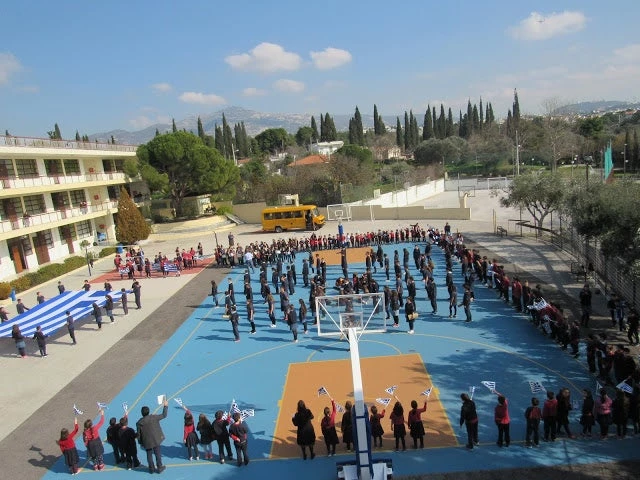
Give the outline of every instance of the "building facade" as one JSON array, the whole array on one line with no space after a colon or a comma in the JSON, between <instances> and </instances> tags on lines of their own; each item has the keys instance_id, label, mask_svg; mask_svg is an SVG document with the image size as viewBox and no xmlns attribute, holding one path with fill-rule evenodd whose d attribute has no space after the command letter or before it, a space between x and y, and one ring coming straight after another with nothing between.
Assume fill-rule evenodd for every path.
<instances>
[{"instance_id":1,"label":"building facade","mask_svg":"<svg viewBox=\"0 0 640 480\"><path fill-rule=\"evenodd\" d=\"M136 146L5 136L0 136L0 278L11 277L26 270L34 271L44 264L61 260L72 254L85 254L80 245L85 240L91 244L95 242L115 242L115 227L114 216L117 212L118 197L122 186L130 183L128 176L124 173L124 161L136 156Z\"/></svg>"}]
</instances>

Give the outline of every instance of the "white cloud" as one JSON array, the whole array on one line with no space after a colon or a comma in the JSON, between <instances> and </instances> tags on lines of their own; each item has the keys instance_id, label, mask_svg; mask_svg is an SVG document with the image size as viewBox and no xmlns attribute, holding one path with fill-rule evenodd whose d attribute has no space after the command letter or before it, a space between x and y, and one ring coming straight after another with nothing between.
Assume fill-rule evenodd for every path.
<instances>
[{"instance_id":1,"label":"white cloud","mask_svg":"<svg viewBox=\"0 0 640 480\"><path fill-rule=\"evenodd\" d=\"M247 97L258 96L262 96L266 94L266 90L260 89L253 87L250 87L243 89L243 93L242 91L243 96Z\"/></svg>"},{"instance_id":2,"label":"white cloud","mask_svg":"<svg viewBox=\"0 0 640 480\"><path fill-rule=\"evenodd\" d=\"M315 67L321 70L327 70L336 68L351 62L352 58L351 53L345 50L329 47L324 50L319 52L310 52L310 55Z\"/></svg>"},{"instance_id":3,"label":"white cloud","mask_svg":"<svg viewBox=\"0 0 640 480\"><path fill-rule=\"evenodd\" d=\"M182 102L187 103L206 105L221 105L226 103L226 101L223 97L213 94L207 94L199 92L184 92L178 97Z\"/></svg>"},{"instance_id":4,"label":"white cloud","mask_svg":"<svg viewBox=\"0 0 640 480\"><path fill-rule=\"evenodd\" d=\"M165 93L169 92L173 89L172 88L171 84L164 82L160 82L162 83L158 83L151 85L151 86L154 91L158 93Z\"/></svg>"},{"instance_id":5,"label":"white cloud","mask_svg":"<svg viewBox=\"0 0 640 480\"><path fill-rule=\"evenodd\" d=\"M635 63L640 62L640 44L632 44L613 50L613 60L617 62L628 62Z\"/></svg>"},{"instance_id":6,"label":"white cloud","mask_svg":"<svg viewBox=\"0 0 640 480\"><path fill-rule=\"evenodd\" d=\"M323 87L330 90L337 89L342 89L346 88L349 84L345 81L333 80L328 80L323 83Z\"/></svg>"},{"instance_id":7,"label":"white cloud","mask_svg":"<svg viewBox=\"0 0 640 480\"><path fill-rule=\"evenodd\" d=\"M4 85L8 83L11 76L16 73L22 70L23 68L19 61L13 54L9 53L0 53L0 85Z\"/></svg>"},{"instance_id":8,"label":"white cloud","mask_svg":"<svg viewBox=\"0 0 640 480\"><path fill-rule=\"evenodd\" d=\"M167 124L171 122L171 118L163 115L159 115L155 117L150 117L145 115L141 115L129 120L129 123L134 129L139 130L143 129L155 124Z\"/></svg>"},{"instance_id":9,"label":"white cloud","mask_svg":"<svg viewBox=\"0 0 640 480\"><path fill-rule=\"evenodd\" d=\"M274 88L282 92L295 93L299 93L303 91L305 87L304 83L298 81L286 79L281 79L274 82Z\"/></svg>"},{"instance_id":10,"label":"white cloud","mask_svg":"<svg viewBox=\"0 0 640 480\"><path fill-rule=\"evenodd\" d=\"M271 43L263 42L253 48L250 52L237 55L230 55L225 58L225 62L229 64L234 69L245 71L255 71L265 73L271 73L281 71L294 71L300 68L302 62L301 58L298 54L291 52L287 52L282 46Z\"/></svg>"},{"instance_id":11,"label":"white cloud","mask_svg":"<svg viewBox=\"0 0 640 480\"><path fill-rule=\"evenodd\" d=\"M513 38L524 40L545 40L557 36L576 32L581 30L585 27L587 20L584 14L578 11L565 11L560 13L552 13L548 15L544 15L537 12L533 12L516 26L511 27L507 30Z\"/></svg>"},{"instance_id":12,"label":"white cloud","mask_svg":"<svg viewBox=\"0 0 640 480\"><path fill-rule=\"evenodd\" d=\"M39 93L40 91L40 87L36 85L25 85L17 88L17 91L21 93Z\"/></svg>"}]
</instances>

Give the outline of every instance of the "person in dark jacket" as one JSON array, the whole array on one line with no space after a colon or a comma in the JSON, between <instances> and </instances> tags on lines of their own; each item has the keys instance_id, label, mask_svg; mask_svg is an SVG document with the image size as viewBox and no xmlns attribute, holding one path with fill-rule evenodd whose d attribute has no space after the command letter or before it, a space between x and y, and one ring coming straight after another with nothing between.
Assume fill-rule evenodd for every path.
<instances>
[{"instance_id":1,"label":"person in dark jacket","mask_svg":"<svg viewBox=\"0 0 640 480\"><path fill-rule=\"evenodd\" d=\"M129 427L128 422L128 418L126 415L119 420L120 428L118 432L119 448L123 456L123 460L125 461L127 470L131 470L133 468L138 468L141 464L138 458L136 440L137 434L133 428Z\"/></svg>"},{"instance_id":2,"label":"person in dark jacket","mask_svg":"<svg viewBox=\"0 0 640 480\"><path fill-rule=\"evenodd\" d=\"M124 454L120 447L119 431L121 427L116 417L112 417L109 422L109 426L106 431L107 438L107 442L112 446L114 455L114 460L116 465L121 463L125 460Z\"/></svg>"},{"instance_id":3,"label":"person in dark jacket","mask_svg":"<svg viewBox=\"0 0 640 480\"><path fill-rule=\"evenodd\" d=\"M234 444L236 451L237 461L237 465L241 467L244 462L245 466L249 464L249 458L247 453L248 439L248 429L245 423L241 420L241 416L239 412L235 412L233 415L233 423L230 425L229 430L230 437L234 440Z\"/></svg>"},{"instance_id":4,"label":"person in dark jacket","mask_svg":"<svg viewBox=\"0 0 640 480\"><path fill-rule=\"evenodd\" d=\"M95 302L92 304L93 314L96 322L98 326L98 330L102 328L102 314L101 307Z\"/></svg>"},{"instance_id":5,"label":"person in dark jacket","mask_svg":"<svg viewBox=\"0 0 640 480\"><path fill-rule=\"evenodd\" d=\"M215 419L213 423L213 431L218 444L220 463L225 464L224 450L226 449L228 459L231 460L233 459L229 437L228 426L230 422L230 418L224 418L223 411L219 410L215 413Z\"/></svg>"},{"instance_id":6,"label":"person in dark jacket","mask_svg":"<svg viewBox=\"0 0 640 480\"><path fill-rule=\"evenodd\" d=\"M112 323L116 322L113 314L114 304L113 299L110 295L106 295L105 298L106 299L105 306L106 315L108 316L111 322Z\"/></svg>"},{"instance_id":7,"label":"person in dark jacket","mask_svg":"<svg viewBox=\"0 0 640 480\"><path fill-rule=\"evenodd\" d=\"M307 409L304 401L299 399L297 406L297 410L292 419L293 424L297 427L297 443L301 448L303 456L303 460L307 460L307 447L309 448L311 460L315 458L314 445L316 438L314 427L312 421L314 417L311 411Z\"/></svg>"},{"instance_id":8,"label":"person in dark jacket","mask_svg":"<svg viewBox=\"0 0 640 480\"><path fill-rule=\"evenodd\" d=\"M168 412L168 401L165 399L163 403L163 410L161 415L155 414L151 415L148 405L141 408L142 418L138 420L136 425L139 444L146 450L149 472L152 473L156 472L159 473L163 472L166 468L162 463L161 444L165 437L159 422L166 417ZM155 454L156 465L155 468L153 458Z\"/></svg>"},{"instance_id":9,"label":"person in dark jacket","mask_svg":"<svg viewBox=\"0 0 640 480\"><path fill-rule=\"evenodd\" d=\"M211 444L214 439L213 426L204 413L201 413L199 416L198 423L196 429L200 436L200 444L202 445L204 452L204 459L213 459L213 456Z\"/></svg>"},{"instance_id":10,"label":"person in dark jacket","mask_svg":"<svg viewBox=\"0 0 640 480\"><path fill-rule=\"evenodd\" d=\"M42 358L47 356L46 349L46 338L48 338L48 335L44 334L40 325L38 325L34 334L33 337L37 342L38 347Z\"/></svg>"},{"instance_id":11,"label":"person in dark jacket","mask_svg":"<svg viewBox=\"0 0 640 480\"><path fill-rule=\"evenodd\" d=\"M478 420L475 403L470 398L468 394L464 393L460 397L463 403L462 404L460 418L460 426L465 425L466 427L468 439L466 447L469 449L473 449L474 445L478 445Z\"/></svg>"}]
</instances>

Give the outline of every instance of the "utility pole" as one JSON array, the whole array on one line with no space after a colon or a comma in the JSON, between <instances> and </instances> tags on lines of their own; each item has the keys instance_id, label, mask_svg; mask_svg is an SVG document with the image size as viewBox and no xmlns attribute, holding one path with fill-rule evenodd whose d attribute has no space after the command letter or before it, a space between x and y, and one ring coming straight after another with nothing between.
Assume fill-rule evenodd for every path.
<instances>
[{"instance_id":1,"label":"utility pole","mask_svg":"<svg viewBox=\"0 0 640 480\"><path fill-rule=\"evenodd\" d=\"M519 177L520 164L519 153L520 147L518 139L518 132L516 129L516 168L515 175Z\"/></svg>"},{"instance_id":2,"label":"utility pole","mask_svg":"<svg viewBox=\"0 0 640 480\"><path fill-rule=\"evenodd\" d=\"M623 150L623 176L627 175L626 174L626 162L627 164L626 155L626 149L627 145L625 142Z\"/></svg>"}]
</instances>

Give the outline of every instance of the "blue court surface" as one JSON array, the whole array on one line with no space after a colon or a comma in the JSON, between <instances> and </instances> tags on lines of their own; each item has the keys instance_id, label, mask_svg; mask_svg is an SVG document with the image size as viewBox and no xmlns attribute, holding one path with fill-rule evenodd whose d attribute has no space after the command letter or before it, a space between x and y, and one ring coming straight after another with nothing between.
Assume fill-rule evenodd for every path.
<instances>
[{"instance_id":1,"label":"blue court surface","mask_svg":"<svg viewBox=\"0 0 640 480\"><path fill-rule=\"evenodd\" d=\"M281 415L288 422L293 410L280 411L285 389L296 387L286 383L291 363L343 360L349 359L348 344L336 338L320 338L312 331L295 342L281 318L277 296L278 328L272 328L261 300L257 269L252 275L258 334L250 336L242 291L244 269L238 268L232 273L240 317L241 342L234 343L229 322L222 318L223 306L215 308L208 296L121 393L109 401L106 417L122 417L122 402L128 402L132 427L139 418L140 407L148 404L154 413L160 412L156 396L165 394L170 399L169 414L161 423L166 437L162 447L166 479L289 478L304 476L305 480L336 478L336 462L355 458L339 444L336 457L327 457L320 429L321 409L314 406L317 459L302 461L296 448L291 458L274 458L272 452L285 442L296 443L292 424L286 438L276 434L276 425ZM426 430L424 450L413 450L411 437L407 435L407 451L395 453L390 439L385 439L385 448L374 450L374 458L393 458L394 475L532 467L608 461L636 458L638 439L604 441L560 438L554 443L540 443L540 448L524 449L525 424L524 413L532 398L529 381L539 381L547 389L556 392L567 386L574 401L581 402L581 388L595 389L595 380L587 371L584 358L574 359L534 328L527 318L496 298L496 293L476 282L472 323L465 323L462 307L454 320L448 318L444 254L434 245L433 256L438 294L438 315L432 315L422 280L411 261L411 270L418 287L416 334L409 336L402 311L399 329L362 336L359 346L362 359L419 353L435 390L429 401L440 400L455 437L451 447L430 446L430 409L422 416ZM227 411L234 398L241 409L254 409L256 415L248 418L250 465L238 468L233 461L223 465L211 460L189 461L182 441L184 412L173 399L180 398L196 417L204 412L211 421L216 410ZM496 447L497 430L492 418L497 397L480 383L484 381L496 381L496 389L509 398L512 443L510 448ZM474 396L479 416L479 449L466 450L466 431L459 427L460 393L469 392L470 385L476 387ZM77 436L82 468L80 475L99 475L104 479L122 479L150 475L145 467L130 471L114 464L111 447L105 443L106 470L96 473L87 461L81 434ZM328 405L327 397L317 398L317 388L325 384L329 390L334 376L351 378L351 371L328 368L325 375L308 380L307 404ZM407 381L408 371L379 369L375 374L388 386ZM418 394L431 385L417 384L413 390L396 391L408 413L410 399L423 400ZM308 302L308 291L300 281L303 254L297 257L298 284L291 300L296 306L300 297ZM48 480L70 475L61 458L43 478ZM327 295L341 271L340 265L327 267ZM461 267L454 262L454 273L460 303L462 296ZM573 434L580 434L579 407L570 416ZM392 259L394 250L406 247L411 252L415 244L384 245L384 250ZM389 396L383 391L368 391L365 376L364 391L366 399ZM383 270L374 275L381 288L386 284ZM350 272L364 273L364 265L350 265ZM146 453L138 448L139 460L146 465ZM388 410L382 426L389 433ZM217 446L214 440L213 451L217 461ZM227 284L227 279L220 283L220 292ZM349 398L336 398L342 405ZM100 432L106 438L106 424ZM539 393L541 405L545 394Z\"/></svg>"}]
</instances>

